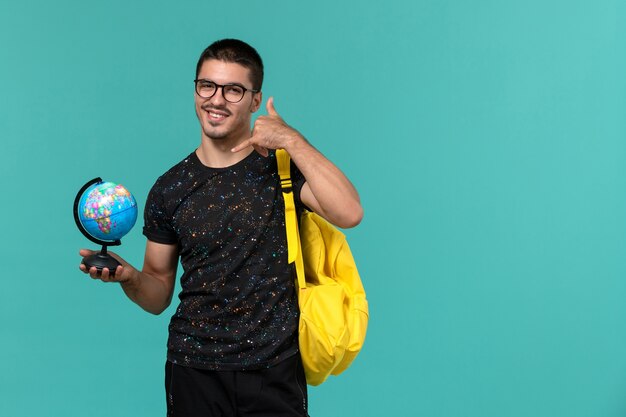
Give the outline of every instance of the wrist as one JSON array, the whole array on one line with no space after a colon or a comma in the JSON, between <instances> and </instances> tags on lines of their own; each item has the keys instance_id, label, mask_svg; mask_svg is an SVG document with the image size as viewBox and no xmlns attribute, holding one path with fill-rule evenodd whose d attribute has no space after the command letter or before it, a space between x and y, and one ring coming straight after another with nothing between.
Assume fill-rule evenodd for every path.
<instances>
[{"instance_id":1,"label":"wrist","mask_svg":"<svg viewBox=\"0 0 626 417\"><path fill-rule=\"evenodd\" d=\"M140 272L134 268L129 265L125 265L120 282L121 285L129 289L133 288L133 289L138 287L141 279L140 276Z\"/></svg>"},{"instance_id":2,"label":"wrist","mask_svg":"<svg viewBox=\"0 0 626 417\"><path fill-rule=\"evenodd\" d=\"M293 157L298 151L308 144L307 139L298 132L294 132L294 134L289 137L285 143L283 149L285 149L289 155Z\"/></svg>"}]
</instances>

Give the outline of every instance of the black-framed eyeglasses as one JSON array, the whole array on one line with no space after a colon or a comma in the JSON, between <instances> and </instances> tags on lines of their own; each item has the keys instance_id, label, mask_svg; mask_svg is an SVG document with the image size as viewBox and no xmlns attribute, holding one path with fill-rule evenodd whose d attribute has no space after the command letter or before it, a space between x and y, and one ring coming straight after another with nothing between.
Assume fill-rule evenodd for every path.
<instances>
[{"instance_id":1,"label":"black-framed eyeglasses","mask_svg":"<svg viewBox=\"0 0 626 417\"><path fill-rule=\"evenodd\" d=\"M227 102L236 103L242 100L247 90L253 93L259 92L258 90L248 89L241 85L232 83L230 84L221 85L207 79L194 79L196 93L201 97L207 99L212 97L216 94L217 90L221 88L223 97Z\"/></svg>"}]
</instances>

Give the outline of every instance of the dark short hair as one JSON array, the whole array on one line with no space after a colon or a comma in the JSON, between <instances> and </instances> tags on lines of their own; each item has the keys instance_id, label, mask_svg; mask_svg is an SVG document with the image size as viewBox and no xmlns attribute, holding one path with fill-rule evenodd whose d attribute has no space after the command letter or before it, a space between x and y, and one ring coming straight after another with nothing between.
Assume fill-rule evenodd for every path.
<instances>
[{"instance_id":1,"label":"dark short hair","mask_svg":"<svg viewBox=\"0 0 626 417\"><path fill-rule=\"evenodd\" d=\"M214 59L231 63L236 63L250 70L250 76L253 86L252 88L260 91L262 87L264 73L263 70L263 63L261 58L257 51L250 45L242 41L235 39L223 39L215 42L208 46L202 53L198 61L196 69L196 78L197 78L203 63L207 60Z\"/></svg>"}]
</instances>

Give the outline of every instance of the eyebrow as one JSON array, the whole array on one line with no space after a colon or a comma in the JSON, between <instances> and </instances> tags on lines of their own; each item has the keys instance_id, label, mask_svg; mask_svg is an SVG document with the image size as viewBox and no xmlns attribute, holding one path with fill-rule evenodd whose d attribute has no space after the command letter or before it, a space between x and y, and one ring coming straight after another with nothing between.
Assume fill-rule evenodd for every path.
<instances>
[{"instance_id":1,"label":"eyebrow","mask_svg":"<svg viewBox=\"0 0 626 417\"><path fill-rule=\"evenodd\" d=\"M248 90L253 90L253 88L249 88L242 84L243 83L235 82L229 82L225 84L220 84L210 79L206 78L199 78L196 80L201 81L205 81L213 83L220 86L225 85L223 86L230 85L234 85L242 87Z\"/></svg>"}]
</instances>

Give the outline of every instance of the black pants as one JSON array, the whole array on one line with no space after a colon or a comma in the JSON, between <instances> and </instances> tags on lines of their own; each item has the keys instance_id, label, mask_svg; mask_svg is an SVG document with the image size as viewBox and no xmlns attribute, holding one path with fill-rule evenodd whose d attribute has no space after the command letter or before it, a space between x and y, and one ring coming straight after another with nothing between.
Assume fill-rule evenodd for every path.
<instances>
[{"instance_id":1,"label":"black pants","mask_svg":"<svg viewBox=\"0 0 626 417\"><path fill-rule=\"evenodd\" d=\"M165 381L168 417L306 417L308 407L306 382L300 356L296 354L274 366L266 369L247 371L211 371L181 366L168 362L166 364Z\"/></svg>"}]
</instances>

